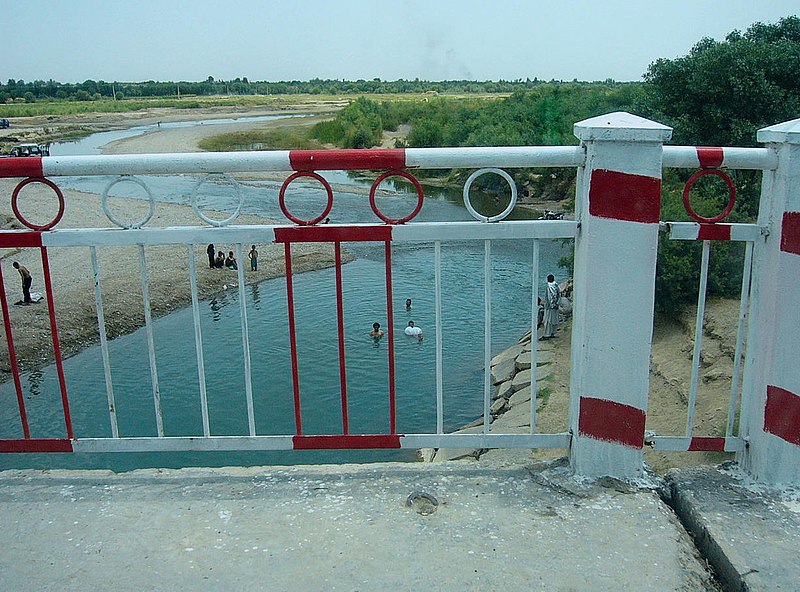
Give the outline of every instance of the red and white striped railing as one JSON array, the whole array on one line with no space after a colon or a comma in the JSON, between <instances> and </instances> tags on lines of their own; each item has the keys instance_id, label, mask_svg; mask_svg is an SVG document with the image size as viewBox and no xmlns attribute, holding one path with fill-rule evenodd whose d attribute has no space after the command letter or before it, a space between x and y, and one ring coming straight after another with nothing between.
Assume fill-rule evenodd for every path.
<instances>
[{"instance_id":1,"label":"red and white striped railing","mask_svg":"<svg viewBox=\"0 0 800 592\"><path fill-rule=\"evenodd\" d=\"M593 378L591 367L611 379L623 378L630 370L646 377L648 363L633 368L623 357L586 344L617 342L614 335L593 335L592 331L613 331L616 315L626 315L631 311L609 309L607 302L593 302L593 288L619 271L619 262L582 261L594 244L594 253L637 248L653 268L640 277L635 269L631 302L644 312L638 327L652 322L638 288L652 282L654 255L649 253L658 228L661 167L700 168L699 175L713 174L728 183L723 169L759 169L772 176L781 176L776 148L661 147L667 128L619 113L575 124L583 145L576 147L443 148L0 158L0 177L27 177L25 182L47 182L63 198L51 179L58 176L124 175L112 183L124 181L144 183L131 175L186 174L221 175L235 187L237 182L226 174L235 172L284 171L294 173L282 187L303 175L321 180L330 200L335 199L330 188L315 172L324 170L362 170L386 171L371 188L371 207L384 224L318 225L324 216L312 220L297 220L283 207L284 213L296 225L230 226L238 212L223 221L209 220L193 205L208 227L150 228L145 226L157 205L151 197L151 215L133 224L108 218L126 230L53 229L58 220L42 226L29 225L34 231L0 231L0 246L40 247L45 266L48 247L89 247L95 280L101 350L107 351L96 247L136 244L140 250L142 288L145 295L146 326L151 332L144 249L148 245L185 245L190 262L194 324L204 433L184 438L165 435L152 334L149 339L153 402L158 420L157 436L144 438L120 438L107 353L104 355L112 438L84 438L71 432L68 397L62 381L65 438L31 439L26 422L5 295L2 295L6 333L16 382L23 438L0 441L0 452L74 450L74 451L271 450L312 448L560 447L572 449L573 465L580 472L597 462L598 470L626 476L635 473L645 443L659 450L747 451L748 434L733 432L744 396L739 378L742 361L752 353L743 351L752 290L750 279L754 259L771 234L766 212L756 225L724 223L724 216L707 219L694 215L688 197L692 185L687 185L685 201L689 212L698 221L661 223L673 239L704 241L687 425L683 435L663 435L644 432L647 401L604 396L604 379ZM490 430L491 281L484 286L485 314L484 424L481 434L445 434L442 408L441 244L454 239L483 242L487 270L491 268L491 242L502 238L532 241L532 277L538 278L538 241L573 237L584 243L576 248L575 321L581 327L573 337L573 371L585 373L572 381L571 432L557 434L536 433L536 347L532 347L532 385L530 434L495 433ZM294 337L292 243L311 241L333 243L336 255L337 322L342 325L341 242L368 241L384 244L388 319L389 416L384 434L352 434L348 421L347 368L343 340L338 341L342 423L340 435L306 434L303 425L297 347ZM193 245L218 242L237 244L237 257L242 260L241 244L270 241L285 245L296 433L284 435L258 435L253 416L253 389L250 375L247 309L241 306L242 343L245 352L245 397L247 398L248 434L221 437L210 432ZM436 334L436 434L407 434L396 423L392 325L392 242L434 243ZM724 436L696 436L694 421L710 241L733 240L747 243L728 420ZM480 169L470 179L463 196L475 222L413 223L413 215L392 221L375 207L374 194L380 180L392 175L406 176L417 188L420 204L425 196L410 171L459 167ZM515 167L575 167L579 174L577 221L508 221L504 219L515 204L516 188L502 169ZM510 183L513 203L501 216L488 217L472 210L468 187L478 174L500 174ZM765 431L788 433L776 420L765 421ZM536 325L537 293L531 292L531 325ZM583 322L589 315L609 316L600 323ZM58 337L53 307L51 314L55 345ZM772 185L766 186L761 201L769 201ZM239 270L239 290L246 284ZM796 393L800 388L785 388L781 392ZM48 279L48 301L53 301Z\"/></svg>"}]
</instances>

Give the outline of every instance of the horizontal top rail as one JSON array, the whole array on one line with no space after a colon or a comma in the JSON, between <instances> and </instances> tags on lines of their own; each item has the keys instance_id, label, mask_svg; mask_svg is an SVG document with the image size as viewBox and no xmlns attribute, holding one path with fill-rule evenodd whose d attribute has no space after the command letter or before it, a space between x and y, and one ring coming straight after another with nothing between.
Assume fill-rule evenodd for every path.
<instances>
[{"instance_id":1,"label":"horizontal top rail","mask_svg":"<svg viewBox=\"0 0 800 592\"><path fill-rule=\"evenodd\" d=\"M132 154L0 158L0 178L23 177L186 174L191 173L282 172L336 170L374 170L470 168L575 167L584 165L585 154L581 146L531 146L527 147L479 147L337 150L252 151L216 153ZM687 146L663 146L663 166L677 168L716 168L774 170L777 166L777 154L769 148L710 148Z\"/></svg>"},{"instance_id":2,"label":"horizontal top rail","mask_svg":"<svg viewBox=\"0 0 800 592\"><path fill-rule=\"evenodd\" d=\"M773 170L777 168L778 162L776 151L768 148L706 147L684 146L663 146L663 166L669 168L719 168L765 170Z\"/></svg>"},{"instance_id":3,"label":"horizontal top rail","mask_svg":"<svg viewBox=\"0 0 800 592\"><path fill-rule=\"evenodd\" d=\"M92 176L97 175L148 175L189 173L276 172L338 170L391 170L413 168L439 169L475 167L573 167L583 164L584 152L579 146L540 146L532 147L426 148L420 149L312 150L228 152L220 153L141 154L0 158L0 177Z\"/></svg>"}]
</instances>

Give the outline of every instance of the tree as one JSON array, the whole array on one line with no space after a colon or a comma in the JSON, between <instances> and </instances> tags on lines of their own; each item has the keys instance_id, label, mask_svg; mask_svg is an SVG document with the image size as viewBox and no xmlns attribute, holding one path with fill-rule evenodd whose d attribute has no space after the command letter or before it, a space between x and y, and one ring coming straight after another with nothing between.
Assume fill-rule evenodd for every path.
<instances>
[{"instance_id":1,"label":"tree","mask_svg":"<svg viewBox=\"0 0 800 592\"><path fill-rule=\"evenodd\" d=\"M722 43L705 37L693 47L689 55L672 60L660 59L650 65L644 77L650 89L651 104L660 118L675 127L674 142L687 144L755 146L755 133L759 128L792 119L800 114L800 17L791 16L782 19L776 24L755 23L744 34L733 30Z\"/></svg>"},{"instance_id":2,"label":"tree","mask_svg":"<svg viewBox=\"0 0 800 592\"><path fill-rule=\"evenodd\" d=\"M680 144L727 146L755 146L757 129L797 117L800 112L800 18L793 16L782 19L776 24L755 23L744 34L733 30L722 43L705 37L693 47L689 55L672 60L660 59L651 64L645 76L650 117L674 126L673 141ZM673 315L695 299L700 265L700 245L682 241L661 240L659 246L656 286L656 305L659 310ZM709 273L708 294L720 296L736 296L741 276L741 245L721 244L714 246ZM754 219L758 209L759 180L757 171L736 171L734 176L738 192L737 206L728 221L745 221ZM688 219L681 204L680 193L688 174L684 171L666 171L662 201L662 217L671 220ZM726 199L727 191L699 189L700 201Z\"/></svg>"}]
</instances>

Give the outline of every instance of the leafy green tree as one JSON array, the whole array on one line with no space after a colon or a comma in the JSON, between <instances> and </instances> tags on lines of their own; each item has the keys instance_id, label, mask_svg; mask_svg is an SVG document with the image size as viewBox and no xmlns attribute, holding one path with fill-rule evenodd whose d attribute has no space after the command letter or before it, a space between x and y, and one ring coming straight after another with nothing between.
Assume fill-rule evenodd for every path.
<instances>
[{"instance_id":1,"label":"leafy green tree","mask_svg":"<svg viewBox=\"0 0 800 592\"><path fill-rule=\"evenodd\" d=\"M651 64L646 75L646 115L674 126L673 141L682 145L755 146L757 129L797 117L800 112L800 18L792 15L774 24L755 23L744 33L733 31L721 43L704 37L686 56L671 60L661 59ZM686 305L696 301L701 255L700 245L686 241L672 241L664 237L659 244L656 284L656 307L663 312L674 314ZM742 270L742 246L734 244L714 244L710 261L708 293L713 296L735 296L739 293ZM751 221L758 212L760 174L755 171L735 171L734 178L738 193L737 206L728 221ZM665 171L662 198L662 220L689 220L682 206L680 194L690 172L682 171ZM705 215L722 210L728 192L723 188L698 184L692 194L692 200L711 208Z\"/></svg>"},{"instance_id":2,"label":"leafy green tree","mask_svg":"<svg viewBox=\"0 0 800 592\"><path fill-rule=\"evenodd\" d=\"M791 15L774 24L755 23L744 34L734 30L721 43L707 37L697 43L687 56L671 60L660 59L651 64L645 76L653 109L675 128L674 142L687 144L755 146L755 133L760 128L797 117L800 112L800 18Z\"/></svg>"}]
</instances>

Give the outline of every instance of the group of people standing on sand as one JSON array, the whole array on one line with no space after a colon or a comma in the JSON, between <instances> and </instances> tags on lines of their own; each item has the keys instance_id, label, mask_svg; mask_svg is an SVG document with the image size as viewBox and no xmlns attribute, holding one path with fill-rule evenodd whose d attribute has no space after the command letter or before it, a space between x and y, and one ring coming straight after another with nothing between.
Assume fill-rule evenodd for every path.
<instances>
[{"instance_id":1,"label":"group of people standing on sand","mask_svg":"<svg viewBox=\"0 0 800 592\"><path fill-rule=\"evenodd\" d=\"M415 325L414 320L409 320L408 324L404 330L405 335L416 338L417 340L422 341L423 339L423 333L421 329ZM381 328L380 323L375 322L372 329L368 334L377 341L386 333ZM405 302L406 311L409 312L412 308L412 301L409 297Z\"/></svg>"},{"instance_id":2,"label":"group of people standing on sand","mask_svg":"<svg viewBox=\"0 0 800 592\"><path fill-rule=\"evenodd\" d=\"M214 244L209 244L207 248L207 254L210 269L219 269L226 268L232 270L238 270L238 264L233 251L229 251L226 257L224 250L216 250ZM251 249L248 253L248 258L250 261L250 271L257 271L258 267L258 252L255 245L252 245Z\"/></svg>"}]
</instances>

